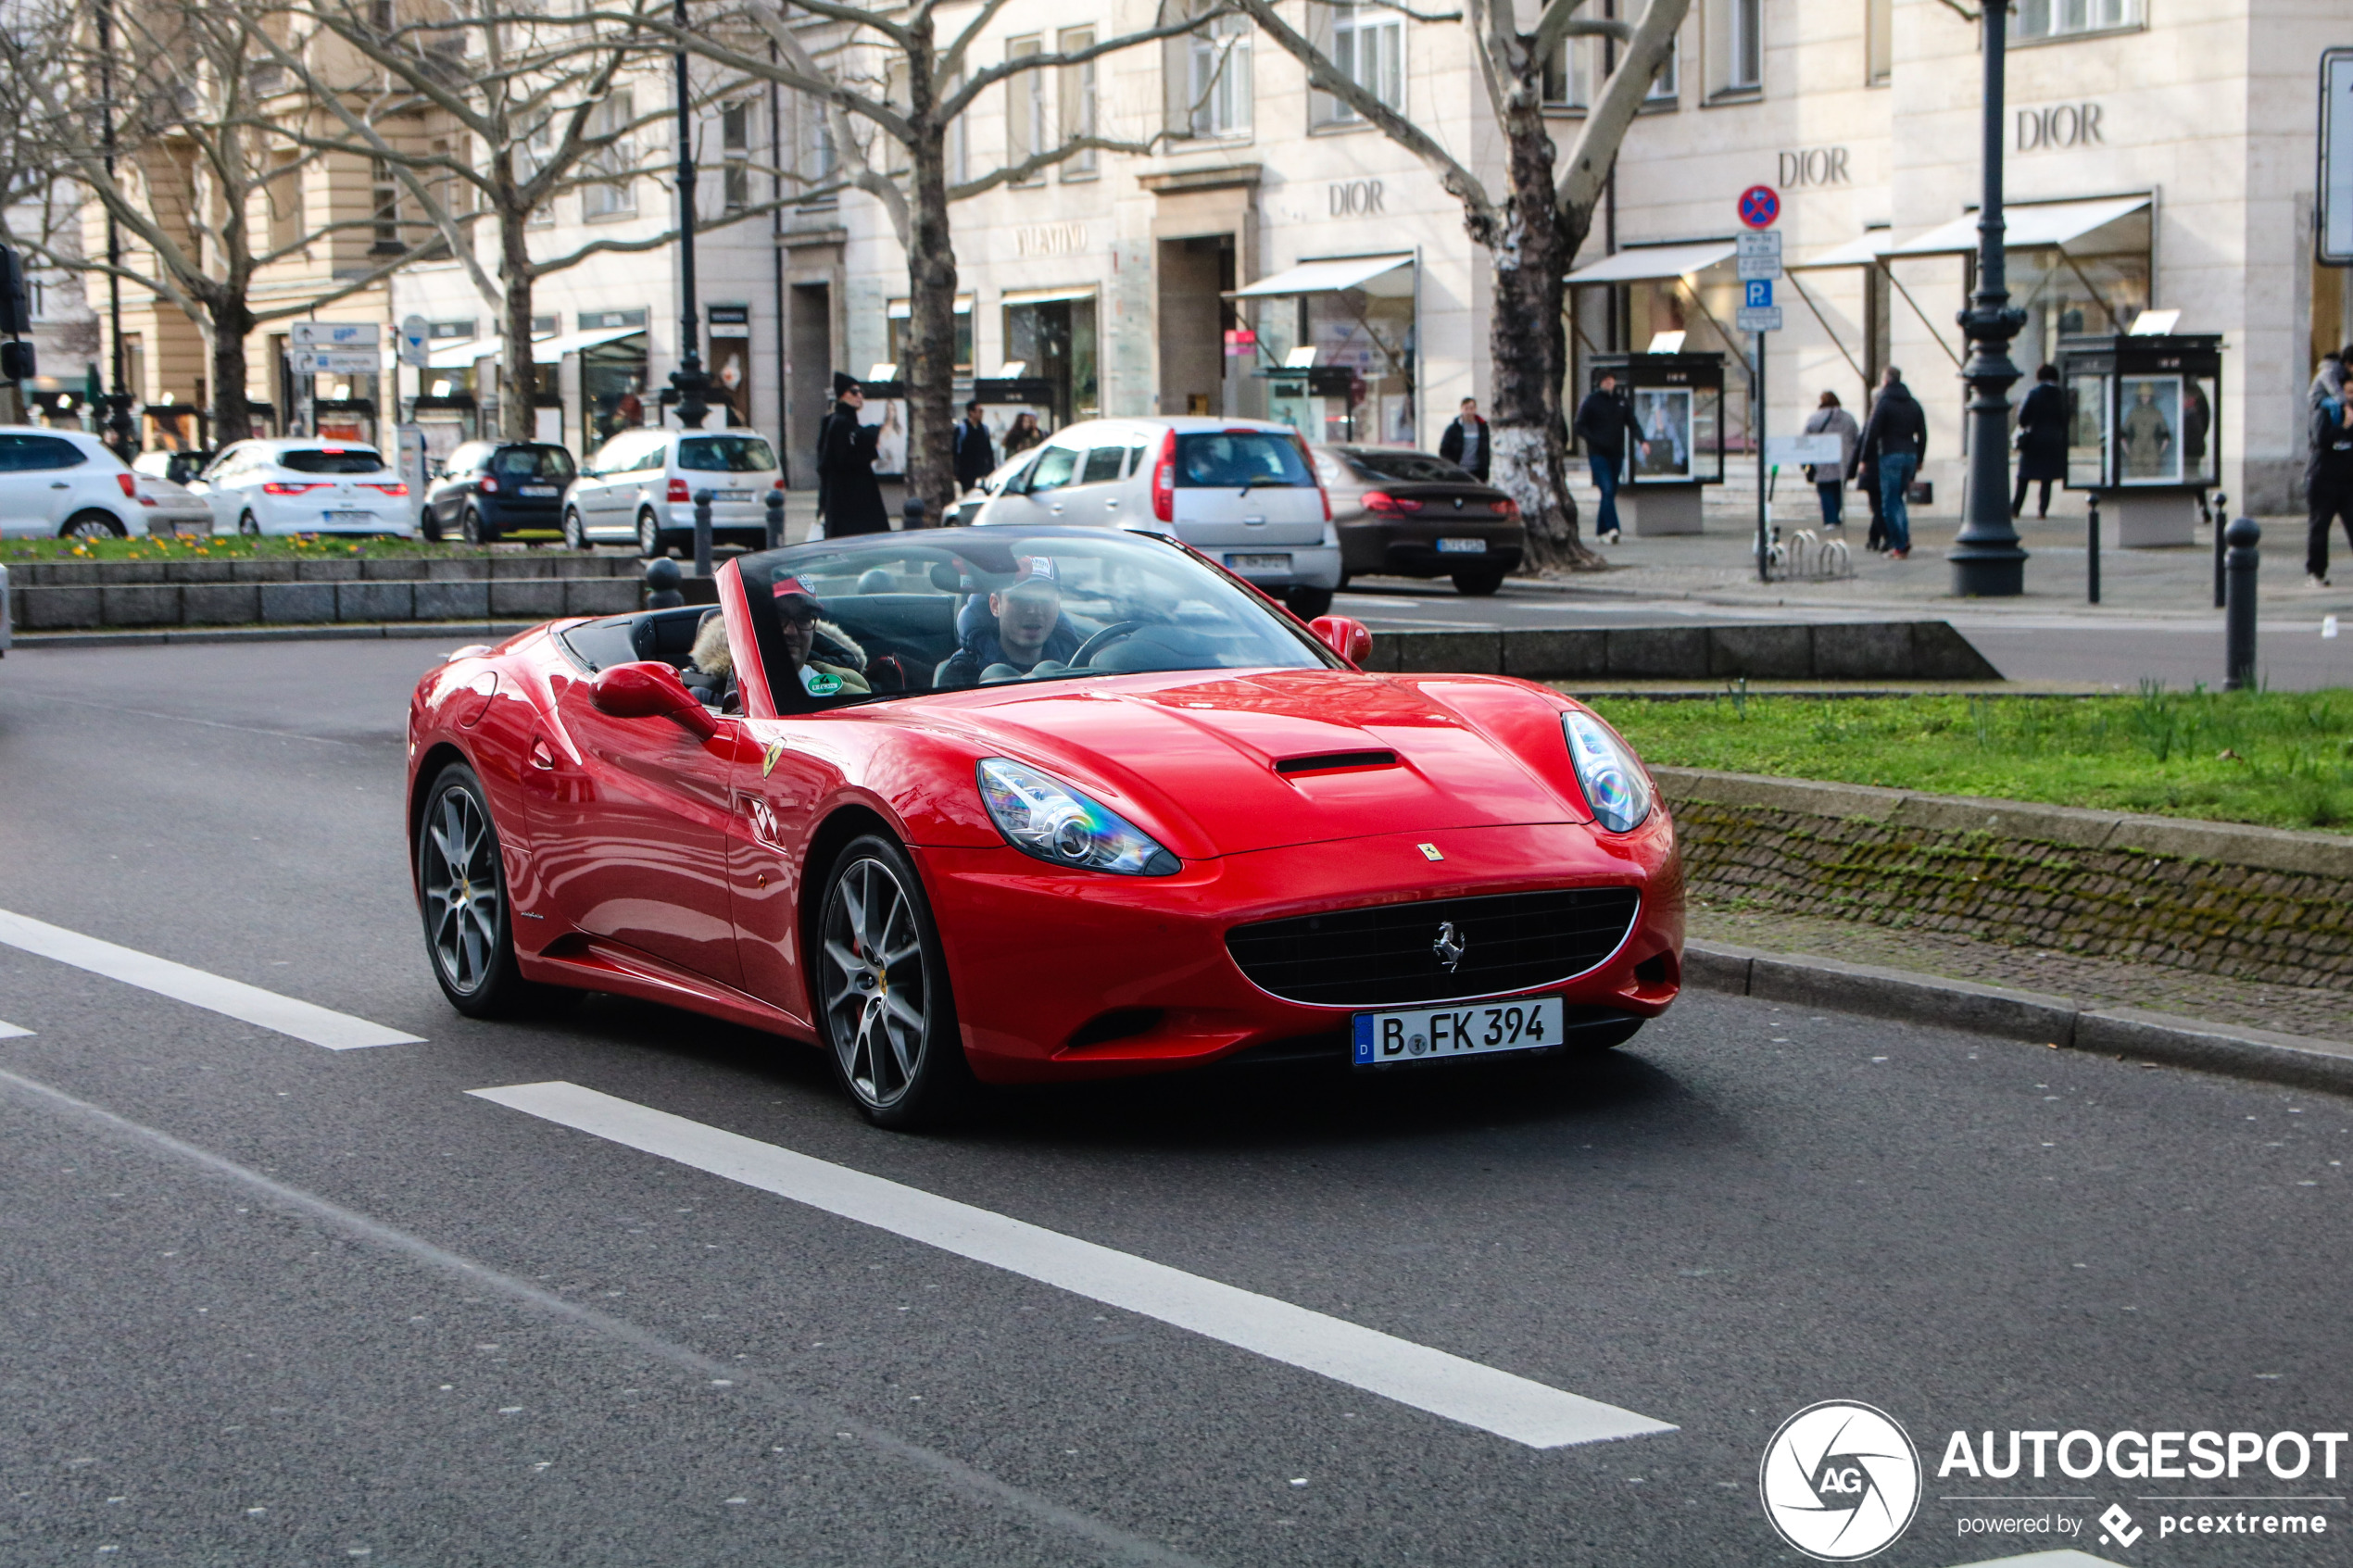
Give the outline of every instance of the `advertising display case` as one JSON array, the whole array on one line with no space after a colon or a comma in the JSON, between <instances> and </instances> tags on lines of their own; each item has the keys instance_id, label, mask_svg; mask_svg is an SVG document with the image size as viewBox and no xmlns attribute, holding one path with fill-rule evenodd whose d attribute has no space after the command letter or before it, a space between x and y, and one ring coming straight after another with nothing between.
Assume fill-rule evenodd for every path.
<instances>
[{"instance_id":1,"label":"advertising display case","mask_svg":"<svg viewBox=\"0 0 2353 1568\"><path fill-rule=\"evenodd\" d=\"M1591 354L1586 359L1590 391L1597 390L1604 374L1617 377L1617 396L1627 405L1635 427L1620 462L1617 508L1638 536L1702 532L1701 486L1723 483L1725 454L1724 384L1725 356L1718 353L1636 354Z\"/></svg>"},{"instance_id":2,"label":"advertising display case","mask_svg":"<svg viewBox=\"0 0 2353 1568\"><path fill-rule=\"evenodd\" d=\"M2066 336L2060 340L2058 361L2069 413L2068 486L2097 494L2117 525L2119 544L2129 548L2192 544L2202 495L2215 484L2220 471L2221 336L2145 333Z\"/></svg>"}]
</instances>

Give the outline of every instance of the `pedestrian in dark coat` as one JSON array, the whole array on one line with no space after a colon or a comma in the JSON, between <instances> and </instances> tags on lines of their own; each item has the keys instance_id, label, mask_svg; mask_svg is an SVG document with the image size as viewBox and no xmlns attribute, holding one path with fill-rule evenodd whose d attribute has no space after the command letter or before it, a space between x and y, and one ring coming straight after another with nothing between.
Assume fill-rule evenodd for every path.
<instances>
[{"instance_id":1,"label":"pedestrian in dark coat","mask_svg":"<svg viewBox=\"0 0 2353 1568\"><path fill-rule=\"evenodd\" d=\"M837 371L834 382L837 402L821 433L818 458L821 505L826 538L889 531L889 520L874 470L881 429L861 422L859 413L865 400L857 380Z\"/></svg>"},{"instance_id":2,"label":"pedestrian in dark coat","mask_svg":"<svg viewBox=\"0 0 2353 1568\"><path fill-rule=\"evenodd\" d=\"M982 418L980 402L974 398L965 407L965 419L956 426L954 433L954 471L960 491L969 490L994 470L998 462L989 433Z\"/></svg>"},{"instance_id":3,"label":"pedestrian in dark coat","mask_svg":"<svg viewBox=\"0 0 2353 1568\"><path fill-rule=\"evenodd\" d=\"M1925 454L1927 433L1924 412L1902 381L1900 369L1891 366L1884 370L1880 395L1872 407L1863 433L1861 450L1878 452L1880 488L1888 557L1893 559L1907 559L1910 547L1907 499L1908 487Z\"/></svg>"},{"instance_id":4,"label":"pedestrian in dark coat","mask_svg":"<svg viewBox=\"0 0 2353 1568\"><path fill-rule=\"evenodd\" d=\"M1438 454L1444 459L1464 468L1481 482L1488 481L1491 472L1491 445L1488 422L1478 414L1475 398L1463 398L1458 415L1442 434Z\"/></svg>"},{"instance_id":5,"label":"pedestrian in dark coat","mask_svg":"<svg viewBox=\"0 0 2353 1568\"><path fill-rule=\"evenodd\" d=\"M2013 521L2021 515L2030 483L2039 483L2038 519L2046 518L2053 482L2065 480L2069 440L2066 400L2057 366L2045 363L2036 371L2036 384L2020 403L2014 440L2019 460L2012 507Z\"/></svg>"},{"instance_id":6,"label":"pedestrian in dark coat","mask_svg":"<svg viewBox=\"0 0 2353 1568\"><path fill-rule=\"evenodd\" d=\"M1616 375L1605 371L1599 378L1594 390L1580 403L1572 425L1573 433L1585 445L1590 473L1600 494L1594 536L1615 542L1621 530L1615 499L1626 457L1626 440L1630 436L1639 451L1646 456L1648 448L1639 423L1618 395Z\"/></svg>"},{"instance_id":7,"label":"pedestrian in dark coat","mask_svg":"<svg viewBox=\"0 0 2353 1568\"><path fill-rule=\"evenodd\" d=\"M2307 472L2308 517L2308 586L2329 587L2329 551L2332 522L2341 520L2353 544L2353 387L2347 368L2353 365L2353 346L2341 355L2326 357L2309 392L2311 405L2309 430L2313 453Z\"/></svg>"}]
</instances>

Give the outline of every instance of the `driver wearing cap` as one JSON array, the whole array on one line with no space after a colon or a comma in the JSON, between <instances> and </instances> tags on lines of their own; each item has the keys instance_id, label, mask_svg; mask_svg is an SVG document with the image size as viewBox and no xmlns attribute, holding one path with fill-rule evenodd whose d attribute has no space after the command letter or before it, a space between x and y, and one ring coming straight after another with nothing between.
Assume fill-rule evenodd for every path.
<instances>
[{"instance_id":1,"label":"driver wearing cap","mask_svg":"<svg viewBox=\"0 0 2353 1568\"><path fill-rule=\"evenodd\" d=\"M988 596L989 619L975 626L961 648L942 664L934 681L937 688L959 687L1051 674L1064 669L1080 646L1077 634L1062 614L1062 576L1057 563L1048 556L1015 557L1015 579Z\"/></svg>"},{"instance_id":2,"label":"driver wearing cap","mask_svg":"<svg viewBox=\"0 0 2353 1568\"><path fill-rule=\"evenodd\" d=\"M837 625L819 620L823 602L794 575L778 579L772 589L784 646L803 692L813 697L870 695L871 687L863 673L856 666L820 661L812 657L820 633L826 638L829 653L838 650L862 662L862 650Z\"/></svg>"}]
</instances>

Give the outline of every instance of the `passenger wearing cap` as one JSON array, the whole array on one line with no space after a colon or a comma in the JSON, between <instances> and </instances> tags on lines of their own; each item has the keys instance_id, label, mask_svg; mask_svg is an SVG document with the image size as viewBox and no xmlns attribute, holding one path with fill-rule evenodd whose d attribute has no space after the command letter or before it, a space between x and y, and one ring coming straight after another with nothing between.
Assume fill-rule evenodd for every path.
<instances>
[{"instance_id":1,"label":"passenger wearing cap","mask_svg":"<svg viewBox=\"0 0 2353 1568\"><path fill-rule=\"evenodd\" d=\"M1076 632L1061 611L1061 572L1051 556L1016 557L1014 581L989 594L988 614L967 636L963 646L939 667L933 683L937 690L1053 674L1065 668L1081 645Z\"/></svg>"},{"instance_id":2,"label":"passenger wearing cap","mask_svg":"<svg viewBox=\"0 0 2353 1568\"><path fill-rule=\"evenodd\" d=\"M822 601L795 576L777 579L772 590L784 646L795 677L807 696L821 697L871 695L871 686L861 668L864 660L863 651L839 626L821 620ZM812 657L822 635L829 652L857 661L855 665L824 661Z\"/></svg>"}]
</instances>

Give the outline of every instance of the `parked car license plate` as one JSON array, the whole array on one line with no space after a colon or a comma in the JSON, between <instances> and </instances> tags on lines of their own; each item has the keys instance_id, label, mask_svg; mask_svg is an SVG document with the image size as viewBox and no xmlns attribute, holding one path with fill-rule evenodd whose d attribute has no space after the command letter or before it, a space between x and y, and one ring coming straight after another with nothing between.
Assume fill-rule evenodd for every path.
<instances>
[{"instance_id":1,"label":"parked car license plate","mask_svg":"<svg viewBox=\"0 0 2353 1568\"><path fill-rule=\"evenodd\" d=\"M523 497L539 498L550 498L556 496L559 493L558 487L551 485L524 485L520 488L519 494Z\"/></svg>"},{"instance_id":2,"label":"parked car license plate","mask_svg":"<svg viewBox=\"0 0 2353 1568\"><path fill-rule=\"evenodd\" d=\"M1237 571L1289 571L1292 564L1292 556L1287 554L1250 554L1229 555L1225 558L1228 569Z\"/></svg>"},{"instance_id":3,"label":"parked car license plate","mask_svg":"<svg viewBox=\"0 0 2353 1568\"><path fill-rule=\"evenodd\" d=\"M330 526L370 526L378 524L379 520L373 512L362 510L328 510L323 513L324 523Z\"/></svg>"},{"instance_id":4,"label":"parked car license plate","mask_svg":"<svg viewBox=\"0 0 2353 1568\"><path fill-rule=\"evenodd\" d=\"M1481 538L1441 538L1437 541L1437 548L1440 553L1453 554L1484 554L1487 549L1487 541Z\"/></svg>"},{"instance_id":5,"label":"parked car license plate","mask_svg":"<svg viewBox=\"0 0 2353 1568\"><path fill-rule=\"evenodd\" d=\"M1563 1001L1557 996L1501 1004L1354 1014L1353 1062L1359 1066L1377 1066L1429 1058L1493 1054L1545 1047L1562 1043L1564 1023Z\"/></svg>"}]
</instances>

